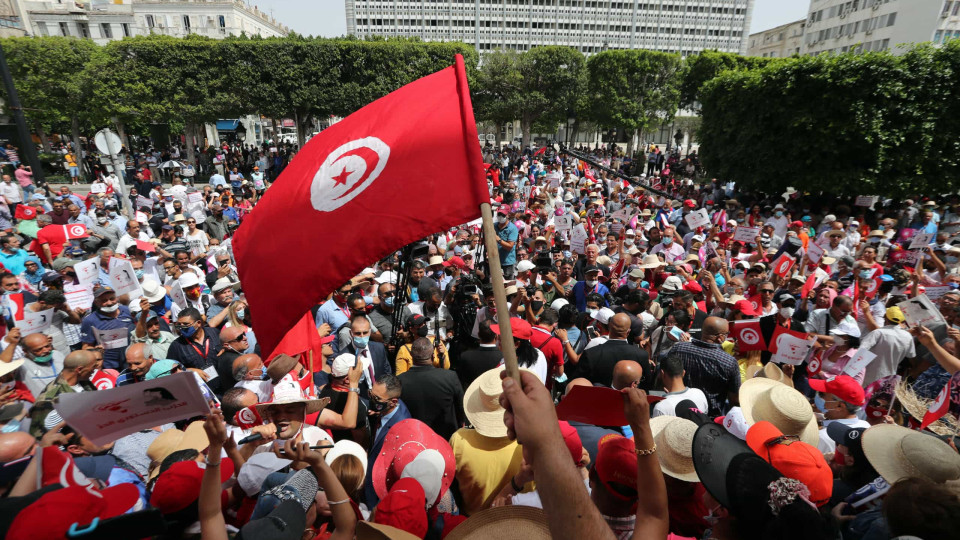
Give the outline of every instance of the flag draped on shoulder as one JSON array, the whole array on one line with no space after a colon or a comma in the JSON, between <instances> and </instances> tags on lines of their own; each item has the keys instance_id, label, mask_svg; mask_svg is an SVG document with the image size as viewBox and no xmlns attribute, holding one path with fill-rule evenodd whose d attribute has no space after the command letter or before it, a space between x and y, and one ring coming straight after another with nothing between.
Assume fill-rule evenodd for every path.
<instances>
[{"instance_id":1,"label":"flag draped on shoulder","mask_svg":"<svg viewBox=\"0 0 960 540\"><path fill-rule=\"evenodd\" d=\"M441 230L479 218L479 205L489 199L463 58L457 54L455 65L410 83L359 110L310 139L243 222L233 240L239 272L264 358L268 358L276 345L304 313L367 266L404 245ZM279 271L279 261L291 261Z\"/></svg>"}]
</instances>

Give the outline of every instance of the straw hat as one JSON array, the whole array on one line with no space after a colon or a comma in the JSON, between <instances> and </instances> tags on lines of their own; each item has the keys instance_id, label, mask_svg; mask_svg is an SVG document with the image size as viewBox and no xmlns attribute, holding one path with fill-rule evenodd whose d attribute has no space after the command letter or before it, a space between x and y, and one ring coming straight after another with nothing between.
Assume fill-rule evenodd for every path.
<instances>
[{"instance_id":1,"label":"straw hat","mask_svg":"<svg viewBox=\"0 0 960 540\"><path fill-rule=\"evenodd\" d=\"M357 523L356 534L357 540L419 540L419 537L400 529L387 525L379 524L367 521L360 521Z\"/></svg>"},{"instance_id":2,"label":"straw hat","mask_svg":"<svg viewBox=\"0 0 960 540\"><path fill-rule=\"evenodd\" d=\"M488 540L492 538L522 538L526 540L547 540L551 538L546 516L541 509L525 506L504 506L487 509L473 515L454 529L446 536L444 540Z\"/></svg>"},{"instance_id":3,"label":"straw hat","mask_svg":"<svg viewBox=\"0 0 960 540\"><path fill-rule=\"evenodd\" d=\"M839 236L841 239L845 237L845 235L844 231L840 230L830 230L825 233L826 238L827 237Z\"/></svg>"},{"instance_id":4,"label":"straw hat","mask_svg":"<svg viewBox=\"0 0 960 540\"><path fill-rule=\"evenodd\" d=\"M867 429L862 436L862 448L869 462L888 483L892 484L904 478L919 477L938 483L943 483L960 478L960 455L944 442L931 435L893 424L878 424Z\"/></svg>"},{"instance_id":5,"label":"straw hat","mask_svg":"<svg viewBox=\"0 0 960 540\"><path fill-rule=\"evenodd\" d=\"M24 361L23 359L10 362L0 362L0 377L1 377L17 370L21 366L23 365Z\"/></svg>"},{"instance_id":6,"label":"straw hat","mask_svg":"<svg viewBox=\"0 0 960 540\"><path fill-rule=\"evenodd\" d=\"M657 449L657 454L662 472L679 480L689 482L700 482L694 467L692 454L693 438L698 426L692 421L682 418L664 415L655 417L650 419L650 426Z\"/></svg>"},{"instance_id":7,"label":"straw hat","mask_svg":"<svg viewBox=\"0 0 960 540\"><path fill-rule=\"evenodd\" d=\"M305 403L305 415L313 414L322 410L329 404L331 398L313 399L304 399L299 384L291 379L280 380L274 387L273 392L273 401L265 403L260 403L255 406L258 413L265 423L269 421L268 411L271 406L295 403Z\"/></svg>"},{"instance_id":8,"label":"straw hat","mask_svg":"<svg viewBox=\"0 0 960 540\"><path fill-rule=\"evenodd\" d=\"M486 371L474 380L464 393L463 404L465 415L478 433L486 437L499 438L506 437L508 433L507 427L504 423L504 410L500 405L499 399L502 393L502 386L500 375L503 367L499 367Z\"/></svg>"},{"instance_id":9,"label":"straw hat","mask_svg":"<svg viewBox=\"0 0 960 540\"><path fill-rule=\"evenodd\" d=\"M209 441L203 426L204 422L198 420L188 425L185 430L169 429L161 433L147 448L147 456L152 460L148 477L148 481L153 479L159 474L160 464L165 458L174 452L182 450L193 449L201 452L209 446Z\"/></svg>"},{"instance_id":10,"label":"straw hat","mask_svg":"<svg viewBox=\"0 0 960 540\"><path fill-rule=\"evenodd\" d=\"M760 421L769 421L786 435L797 435L804 442L817 447L819 441L818 426L811 406L803 394L784 384L768 378L750 378L741 385L739 394L740 404L745 419L750 424Z\"/></svg>"},{"instance_id":11,"label":"straw hat","mask_svg":"<svg viewBox=\"0 0 960 540\"><path fill-rule=\"evenodd\" d=\"M768 362L765 366L757 365L752 365L747 367L746 372L746 378L751 379L756 377L769 379L780 382L792 388L794 386L791 378L786 376L779 366L772 362Z\"/></svg>"},{"instance_id":12,"label":"straw hat","mask_svg":"<svg viewBox=\"0 0 960 540\"><path fill-rule=\"evenodd\" d=\"M667 265L663 262L662 262L657 255L651 254L652 255L647 255L643 258L642 263L637 268L644 269L656 268Z\"/></svg>"}]
</instances>

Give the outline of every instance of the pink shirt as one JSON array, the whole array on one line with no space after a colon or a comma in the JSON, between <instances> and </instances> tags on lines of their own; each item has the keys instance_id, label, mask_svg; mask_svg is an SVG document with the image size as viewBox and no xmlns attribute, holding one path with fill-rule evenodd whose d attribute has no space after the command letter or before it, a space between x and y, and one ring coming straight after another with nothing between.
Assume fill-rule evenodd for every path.
<instances>
[{"instance_id":1,"label":"pink shirt","mask_svg":"<svg viewBox=\"0 0 960 540\"><path fill-rule=\"evenodd\" d=\"M15 172L15 177L17 181L21 187L26 187L32 185L32 175L33 173L24 169L16 169Z\"/></svg>"}]
</instances>

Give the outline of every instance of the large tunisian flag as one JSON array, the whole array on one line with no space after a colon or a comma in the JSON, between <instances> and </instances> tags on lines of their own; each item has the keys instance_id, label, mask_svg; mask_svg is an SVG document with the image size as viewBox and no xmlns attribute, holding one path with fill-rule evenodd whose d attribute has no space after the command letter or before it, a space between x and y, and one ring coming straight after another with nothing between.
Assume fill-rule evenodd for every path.
<instances>
[{"instance_id":1,"label":"large tunisian flag","mask_svg":"<svg viewBox=\"0 0 960 540\"><path fill-rule=\"evenodd\" d=\"M438 231L479 218L479 205L489 200L463 59L457 54L455 65L409 84L363 108L310 139L245 220L234 237L234 253L264 359L268 357L287 331L315 304L373 262L407 244Z\"/></svg>"}]
</instances>

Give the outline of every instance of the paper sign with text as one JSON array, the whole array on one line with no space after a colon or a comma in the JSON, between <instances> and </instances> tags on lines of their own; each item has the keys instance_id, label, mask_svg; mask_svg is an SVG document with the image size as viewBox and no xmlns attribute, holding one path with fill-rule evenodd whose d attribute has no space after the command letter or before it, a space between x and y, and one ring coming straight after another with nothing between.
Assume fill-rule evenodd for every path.
<instances>
[{"instance_id":1,"label":"paper sign with text","mask_svg":"<svg viewBox=\"0 0 960 540\"><path fill-rule=\"evenodd\" d=\"M925 248L933 241L934 237L934 233L924 233L918 232L911 238L911 242L908 249L915 250L921 250Z\"/></svg>"},{"instance_id":2,"label":"paper sign with text","mask_svg":"<svg viewBox=\"0 0 960 540\"><path fill-rule=\"evenodd\" d=\"M702 208L697 210L692 211L685 216L685 221L691 229L695 229L699 227L709 227L711 223L707 210Z\"/></svg>"},{"instance_id":3,"label":"paper sign with text","mask_svg":"<svg viewBox=\"0 0 960 540\"><path fill-rule=\"evenodd\" d=\"M105 193L106 191L106 185L101 183L95 183L90 185L90 193Z\"/></svg>"},{"instance_id":4,"label":"paper sign with text","mask_svg":"<svg viewBox=\"0 0 960 540\"><path fill-rule=\"evenodd\" d=\"M770 360L774 362L795 365L801 365L816 342L815 337L808 340L796 337L789 334L782 334L777 341L778 346L777 351Z\"/></svg>"},{"instance_id":5,"label":"paper sign with text","mask_svg":"<svg viewBox=\"0 0 960 540\"><path fill-rule=\"evenodd\" d=\"M555 216L554 219L555 231L560 232L567 231L571 230L572 224L572 216L568 214L566 214L559 216Z\"/></svg>"},{"instance_id":6,"label":"paper sign with text","mask_svg":"<svg viewBox=\"0 0 960 540\"><path fill-rule=\"evenodd\" d=\"M108 350L126 347L129 343L129 330L126 328L120 328L103 330L92 328L97 341L104 349Z\"/></svg>"},{"instance_id":7,"label":"paper sign with text","mask_svg":"<svg viewBox=\"0 0 960 540\"><path fill-rule=\"evenodd\" d=\"M54 401L54 408L69 425L95 445L104 445L132 433L181 420L209 414L210 408L201 390L196 383L194 374L188 372L175 374L148 381L92 392L80 392L60 394Z\"/></svg>"},{"instance_id":8,"label":"paper sign with text","mask_svg":"<svg viewBox=\"0 0 960 540\"><path fill-rule=\"evenodd\" d=\"M924 327L936 326L945 324L945 319L939 310L924 293L914 298L905 301L898 304L906 320L908 326L926 326Z\"/></svg>"},{"instance_id":9,"label":"paper sign with text","mask_svg":"<svg viewBox=\"0 0 960 540\"><path fill-rule=\"evenodd\" d=\"M190 193L187 193L187 200L188 204L202 204L203 200L203 194L200 192L194 192Z\"/></svg>"},{"instance_id":10,"label":"paper sign with text","mask_svg":"<svg viewBox=\"0 0 960 540\"><path fill-rule=\"evenodd\" d=\"M180 284L178 280L174 282L169 291L169 294L172 301L182 308L188 307L187 300Z\"/></svg>"},{"instance_id":11,"label":"paper sign with text","mask_svg":"<svg viewBox=\"0 0 960 540\"><path fill-rule=\"evenodd\" d=\"M734 234L734 241L739 241L747 243L753 243L760 234L760 227L752 227L738 226Z\"/></svg>"},{"instance_id":12,"label":"paper sign with text","mask_svg":"<svg viewBox=\"0 0 960 540\"><path fill-rule=\"evenodd\" d=\"M131 262L123 259L121 264L111 268L110 273L111 286L115 291L118 296L125 295L129 295L133 298L143 296L143 293Z\"/></svg>"},{"instance_id":13,"label":"paper sign with text","mask_svg":"<svg viewBox=\"0 0 960 540\"><path fill-rule=\"evenodd\" d=\"M843 369L843 373L852 377L856 377L877 355L869 350L863 349L858 349L857 353L847 362Z\"/></svg>"},{"instance_id":14,"label":"paper sign with text","mask_svg":"<svg viewBox=\"0 0 960 540\"><path fill-rule=\"evenodd\" d=\"M583 224L579 224L573 228L571 235L571 251L580 254L585 254L585 249L588 239L588 235Z\"/></svg>"},{"instance_id":15,"label":"paper sign with text","mask_svg":"<svg viewBox=\"0 0 960 540\"><path fill-rule=\"evenodd\" d=\"M808 258L811 262L815 264L819 264L824 254L824 249L819 245L814 242L808 242L807 253Z\"/></svg>"},{"instance_id":16,"label":"paper sign with text","mask_svg":"<svg viewBox=\"0 0 960 540\"><path fill-rule=\"evenodd\" d=\"M932 300L936 300L943 296L943 295L952 289L948 286L929 286L924 288L924 291L927 297Z\"/></svg>"},{"instance_id":17,"label":"paper sign with text","mask_svg":"<svg viewBox=\"0 0 960 540\"><path fill-rule=\"evenodd\" d=\"M145 197L139 194L136 199L137 209L144 208L151 208L152 210L153 204L152 199Z\"/></svg>"},{"instance_id":18,"label":"paper sign with text","mask_svg":"<svg viewBox=\"0 0 960 540\"><path fill-rule=\"evenodd\" d=\"M82 285L93 284L99 279L99 257L95 257L75 264L74 268L77 275L78 282Z\"/></svg>"},{"instance_id":19,"label":"paper sign with text","mask_svg":"<svg viewBox=\"0 0 960 540\"><path fill-rule=\"evenodd\" d=\"M861 195L856 198L855 202L855 206L868 207L872 206L876 200L876 196L867 196Z\"/></svg>"},{"instance_id":20,"label":"paper sign with text","mask_svg":"<svg viewBox=\"0 0 960 540\"><path fill-rule=\"evenodd\" d=\"M24 319L15 321L16 327L20 329L23 336L35 333L40 333L47 329L51 326L54 309L50 309L39 312L34 312L29 309L24 309Z\"/></svg>"},{"instance_id":21,"label":"paper sign with text","mask_svg":"<svg viewBox=\"0 0 960 540\"><path fill-rule=\"evenodd\" d=\"M86 285L69 291L65 291L64 293L67 305L73 310L80 309L89 310L92 306L93 300L94 298L92 285Z\"/></svg>"}]
</instances>

